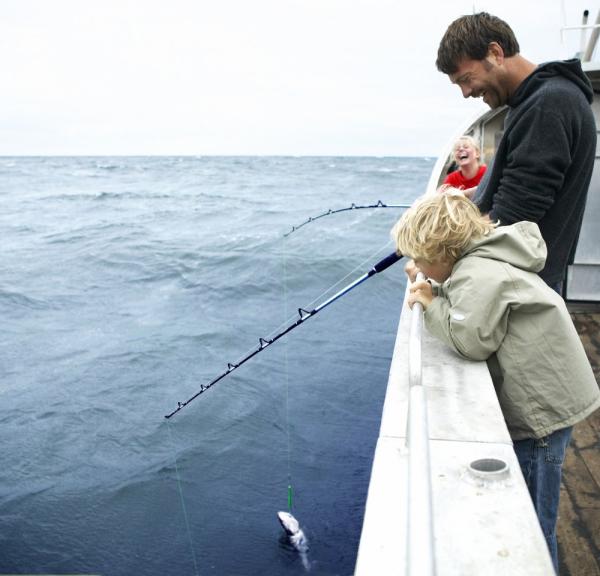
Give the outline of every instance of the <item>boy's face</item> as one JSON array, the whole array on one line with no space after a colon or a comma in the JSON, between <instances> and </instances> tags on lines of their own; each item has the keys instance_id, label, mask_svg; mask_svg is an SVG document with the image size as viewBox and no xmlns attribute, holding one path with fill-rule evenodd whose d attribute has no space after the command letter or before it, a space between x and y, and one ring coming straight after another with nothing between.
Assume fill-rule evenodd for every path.
<instances>
[{"instance_id":1,"label":"boy's face","mask_svg":"<svg viewBox=\"0 0 600 576\"><path fill-rule=\"evenodd\" d=\"M428 262L424 260L416 259L414 261L416 265L425 276L439 283L445 282L449 277L452 271L453 264L446 262Z\"/></svg>"}]
</instances>

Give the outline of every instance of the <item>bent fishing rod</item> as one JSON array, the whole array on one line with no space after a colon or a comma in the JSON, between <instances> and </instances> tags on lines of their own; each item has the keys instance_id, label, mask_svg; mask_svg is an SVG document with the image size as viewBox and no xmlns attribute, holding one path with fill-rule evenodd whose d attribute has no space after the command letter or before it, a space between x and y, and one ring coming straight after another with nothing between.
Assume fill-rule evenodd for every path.
<instances>
[{"instance_id":1,"label":"bent fishing rod","mask_svg":"<svg viewBox=\"0 0 600 576\"><path fill-rule=\"evenodd\" d=\"M330 209L326 212L314 217L310 217L304 222L297 226L293 226L291 230L283 235L285 237L289 236L290 234L304 226L321 218L330 215L342 212L361 209L391 208L409 208L411 204L386 204L379 200L376 204L366 205L357 205L353 202L350 207L333 210Z\"/></svg>"},{"instance_id":2,"label":"bent fishing rod","mask_svg":"<svg viewBox=\"0 0 600 576\"><path fill-rule=\"evenodd\" d=\"M184 402L178 402L177 408L164 417L168 420L195 399L242 365L269 346L335 301L372 276L385 270L403 257L394 252L378 262L367 272L342 289L325 301L310 311L302 308L298 308L298 319L280 332L270 339L260 338L258 348L254 350L241 359L236 363L227 363L227 369L206 384L201 385L200 389L192 396Z\"/></svg>"}]
</instances>

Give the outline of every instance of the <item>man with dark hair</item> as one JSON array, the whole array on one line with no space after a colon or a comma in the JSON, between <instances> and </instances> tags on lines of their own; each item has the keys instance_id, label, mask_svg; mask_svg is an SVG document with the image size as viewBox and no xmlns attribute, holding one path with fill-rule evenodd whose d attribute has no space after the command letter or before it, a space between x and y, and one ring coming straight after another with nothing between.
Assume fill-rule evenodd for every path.
<instances>
[{"instance_id":1,"label":"man with dark hair","mask_svg":"<svg viewBox=\"0 0 600 576\"><path fill-rule=\"evenodd\" d=\"M539 275L560 293L567 266L574 254L581 225L596 150L596 128L591 106L593 90L578 60L556 61L537 66L520 55L518 43L511 28L502 20L484 12L460 17L449 26L439 45L437 67L459 86L464 97L482 98L492 109L507 105L509 109L505 122L504 133L492 164L478 187L474 200L481 210L502 225L524 220L537 222L548 248L547 264Z\"/></svg>"},{"instance_id":2,"label":"man with dark hair","mask_svg":"<svg viewBox=\"0 0 600 576\"><path fill-rule=\"evenodd\" d=\"M483 60L487 57L490 43L496 42L501 46L505 57L511 57L519 54L520 50L519 44L512 30L507 23L501 19L484 12L476 15L462 17L454 21L448 28L440 44L438 51L438 58L436 64L439 70L446 74L452 74L456 72L460 61L464 59Z\"/></svg>"},{"instance_id":3,"label":"man with dark hair","mask_svg":"<svg viewBox=\"0 0 600 576\"><path fill-rule=\"evenodd\" d=\"M507 23L486 12L461 17L450 24L439 45L436 66L459 86L464 97L480 98L493 109L508 105L503 134L495 156L473 198L481 212L505 226L522 220L536 222L547 245L548 255L545 266L539 274L546 283L560 293L567 266L574 254L582 221L596 151L596 128L591 106L593 90L578 60L556 61L537 66L520 55L518 42ZM531 496L556 569L558 565L555 527L558 509L558 498L544 499L540 494L558 494L561 480L560 469L571 434L571 426L542 438L514 441L514 448Z\"/></svg>"}]
</instances>

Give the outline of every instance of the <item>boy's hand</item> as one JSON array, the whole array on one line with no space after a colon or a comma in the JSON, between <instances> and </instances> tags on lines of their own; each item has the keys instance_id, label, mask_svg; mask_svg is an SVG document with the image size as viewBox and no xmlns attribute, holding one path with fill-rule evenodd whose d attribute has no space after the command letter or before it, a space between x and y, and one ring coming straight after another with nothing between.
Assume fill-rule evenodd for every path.
<instances>
[{"instance_id":1,"label":"boy's hand","mask_svg":"<svg viewBox=\"0 0 600 576\"><path fill-rule=\"evenodd\" d=\"M406 274L407 274L411 283L415 282L417 274L420 270L416 265L414 261L415 260L410 259L406 264L404 269Z\"/></svg>"},{"instance_id":2,"label":"boy's hand","mask_svg":"<svg viewBox=\"0 0 600 576\"><path fill-rule=\"evenodd\" d=\"M431 303L434 297L431 284L426 281L418 281L411 284L408 297L408 303L411 309L416 301L422 304L424 311Z\"/></svg>"}]
</instances>

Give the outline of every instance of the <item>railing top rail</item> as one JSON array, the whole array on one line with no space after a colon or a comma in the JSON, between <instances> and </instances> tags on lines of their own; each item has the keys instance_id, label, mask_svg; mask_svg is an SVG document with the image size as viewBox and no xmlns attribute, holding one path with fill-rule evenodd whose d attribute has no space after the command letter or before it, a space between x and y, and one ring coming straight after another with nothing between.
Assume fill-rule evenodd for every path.
<instances>
[{"instance_id":1,"label":"railing top rail","mask_svg":"<svg viewBox=\"0 0 600 576\"><path fill-rule=\"evenodd\" d=\"M435 557L430 457L426 394L422 382L422 342L423 308L419 302L412 305L409 339L409 393L407 435L408 459L408 498L407 521L407 575L435 576ZM417 280L424 280L424 276L418 273Z\"/></svg>"}]
</instances>

